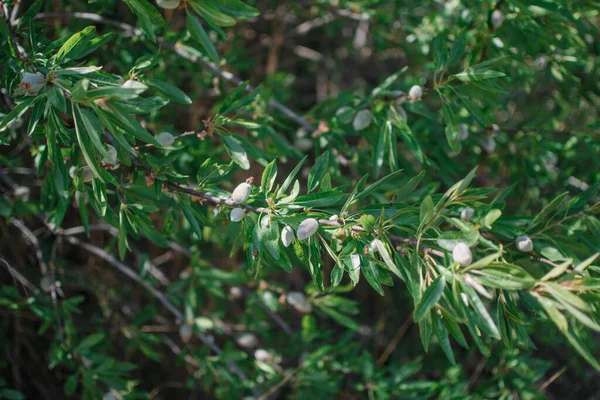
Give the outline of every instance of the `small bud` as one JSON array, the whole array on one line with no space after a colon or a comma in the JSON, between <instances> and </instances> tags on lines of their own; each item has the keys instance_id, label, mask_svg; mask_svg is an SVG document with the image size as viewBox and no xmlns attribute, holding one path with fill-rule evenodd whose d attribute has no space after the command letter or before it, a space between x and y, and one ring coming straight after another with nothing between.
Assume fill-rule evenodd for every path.
<instances>
[{"instance_id":1,"label":"small bud","mask_svg":"<svg viewBox=\"0 0 600 400\"><path fill-rule=\"evenodd\" d=\"M463 207L461 211L461 219L467 221L468 221L473 217L474 213L474 209L473 209L469 207Z\"/></svg>"},{"instance_id":2,"label":"small bud","mask_svg":"<svg viewBox=\"0 0 600 400\"><path fill-rule=\"evenodd\" d=\"M251 191L251 187L249 183L245 182L241 183L236 187L232 193L231 199L236 203L243 203L247 201L250 196Z\"/></svg>"},{"instance_id":3,"label":"small bud","mask_svg":"<svg viewBox=\"0 0 600 400\"><path fill-rule=\"evenodd\" d=\"M333 216L329 217L329 221L336 221L340 218L339 217L338 215L331 215Z\"/></svg>"},{"instance_id":4,"label":"small bud","mask_svg":"<svg viewBox=\"0 0 600 400\"><path fill-rule=\"evenodd\" d=\"M246 348L252 348L257 346L258 344L258 340L256 336L252 334L247 333L240 336L237 340L237 342L241 347Z\"/></svg>"},{"instance_id":5,"label":"small bud","mask_svg":"<svg viewBox=\"0 0 600 400\"><path fill-rule=\"evenodd\" d=\"M294 233L291 227L289 226L285 226L282 231L281 234L281 240L283 244L285 247L289 247L294 238Z\"/></svg>"},{"instance_id":6,"label":"small bud","mask_svg":"<svg viewBox=\"0 0 600 400\"><path fill-rule=\"evenodd\" d=\"M531 238L526 235L522 235L518 237L517 237L515 241L516 246L520 251L525 252L531 252L533 249L533 243L531 239Z\"/></svg>"},{"instance_id":7,"label":"small bud","mask_svg":"<svg viewBox=\"0 0 600 400\"><path fill-rule=\"evenodd\" d=\"M172 134L168 132L161 132L156 136L156 140L164 147L166 147L171 146L174 142L174 138Z\"/></svg>"},{"instance_id":8,"label":"small bud","mask_svg":"<svg viewBox=\"0 0 600 400\"><path fill-rule=\"evenodd\" d=\"M357 253L353 253L351 256L351 262L352 266L355 270L359 268L361 263L360 259L360 255Z\"/></svg>"},{"instance_id":9,"label":"small bud","mask_svg":"<svg viewBox=\"0 0 600 400\"><path fill-rule=\"evenodd\" d=\"M264 349L257 349L254 354L255 359L258 361L265 362L271 359L272 358L272 354Z\"/></svg>"},{"instance_id":10,"label":"small bud","mask_svg":"<svg viewBox=\"0 0 600 400\"><path fill-rule=\"evenodd\" d=\"M179 332L181 338L183 342L183 343L187 343L191 340L193 333L192 327L188 324L187 323L183 323L180 327Z\"/></svg>"},{"instance_id":11,"label":"small bud","mask_svg":"<svg viewBox=\"0 0 600 400\"><path fill-rule=\"evenodd\" d=\"M19 89L25 94L29 96L33 96L37 95L40 90L45 86L45 78L43 74L37 73L30 73L24 72L23 77L19 85Z\"/></svg>"},{"instance_id":12,"label":"small bud","mask_svg":"<svg viewBox=\"0 0 600 400\"><path fill-rule=\"evenodd\" d=\"M498 134L500 131L500 127L496 124L492 124L491 126L491 130L493 134Z\"/></svg>"},{"instance_id":13,"label":"small bud","mask_svg":"<svg viewBox=\"0 0 600 400\"><path fill-rule=\"evenodd\" d=\"M302 240L307 239L317 232L319 225L318 221L313 218L308 218L301 223L298 228L297 233L297 239Z\"/></svg>"},{"instance_id":14,"label":"small bud","mask_svg":"<svg viewBox=\"0 0 600 400\"><path fill-rule=\"evenodd\" d=\"M373 117L371 111L367 109L363 109L358 112L354 118L353 123L353 127L357 132L366 128L371 124L372 118Z\"/></svg>"},{"instance_id":15,"label":"small bud","mask_svg":"<svg viewBox=\"0 0 600 400\"><path fill-rule=\"evenodd\" d=\"M242 220L244 218L245 214L244 210L241 208L236 208L231 211L231 213L230 218L232 222L238 222Z\"/></svg>"},{"instance_id":16,"label":"small bud","mask_svg":"<svg viewBox=\"0 0 600 400\"><path fill-rule=\"evenodd\" d=\"M469 136L468 126L465 124L459 124L459 137L461 141L462 141L466 140Z\"/></svg>"},{"instance_id":17,"label":"small bud","mask_svg":"<svg viewBox=\"0 0 600 400\"><path fill-rule=\"evenodd\" d=\"M335 233L334 231L333 237L336 239L344 239L348 236L347 235L346 229L339 227L341 228L336 229Z\"/></svg>"},{"instance_id":18,"label":"small bud","mask_svg":"<svg viewBox=\"0 0 600 400\"><path fill-rule=\"evenodd\" d=\"M106 163L114 165L118 164L117 163L117 152L115 148L111 145L107 145L107 151L110 156L110 159L105 157L103 158L103 162Z\"/></svg>"},{"instance_id":19,"label":"small bud","mask_svg":"<svg viewBox=\"0 0 600 400\"><path fill-rule=\"evenodd\" d=\"M421 99L423 92L422 88L420 86L416 85L412 86L409 92L409 97L410 97L412 101L417 101Z\"/></svg>"},{"instance_id":20,"label":"small bud","mask_svg":"<svg viewBox=\"0 0 600 400\"><path fill-rule=\"evenodd\" d=\"M465 267L471 264L472 260L472 253L469 247L464 243L458 243L454 248L452 253L454 262L456 262L462 266Z\"/></svg>"},{"instance_id":21,"label":"small bud","mask_svg":"<svg viewBox=\"0 0 600 400\"><path fill-rule=\"evenodd\" d=\"M213 213L215 217L219 214L220 210L220 206L218 205L213 209Z\"/></svg>"},{"instance_id":22,"label":"small bud","mask_svg":"<svg viewBox=\"0 0 600 400\"><path fill-rule=\"evenodd\" d=\"M491 17L491 21L492 25L494 28L498 28L503 24L504 18L503 12L497 9L492 12Z\"/></svg>"},{"instance_id":23,"label":"small bud","mask_svg":"<svg viewBox=\"0 0 600 400\"><path fill-rule=\"evenodd\" d=\"M158 6L164 9L176 9L180 4L180 0L157 0L156 2Z\"/></svg>"},{"instance_id":24,"label":"small bud","mask_svg":"<svg viewBox=\"0 0 600 400\"><path fill-rule=\"evenodd\" d=\"M287 296L287 302L298 311L302 313L310 313L312 310L312 304L308 301L303 293L299 292L290 292Z\"/></svg>"}]
</instances>

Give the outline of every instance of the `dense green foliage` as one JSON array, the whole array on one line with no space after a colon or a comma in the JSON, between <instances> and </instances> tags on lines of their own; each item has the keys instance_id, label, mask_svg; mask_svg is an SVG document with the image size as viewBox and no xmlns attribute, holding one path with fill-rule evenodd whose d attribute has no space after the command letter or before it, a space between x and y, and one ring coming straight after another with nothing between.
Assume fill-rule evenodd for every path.
<instances>
[{"instance_id":1,"label":"dense green foliage","mask_svg":"<svg viewBox=\"0 0 600 400\"><path fill-rule=\"evenodd\" d=\"M318 399L487 398L520 399L584 397L598 391L597 345L600 256L600 7L592 0L472 1L327 0L311 1L172 0L46 1L0 1L0 233L0 349L0 399L108 399L243 398Z\"/></svg>"}]
</instances>

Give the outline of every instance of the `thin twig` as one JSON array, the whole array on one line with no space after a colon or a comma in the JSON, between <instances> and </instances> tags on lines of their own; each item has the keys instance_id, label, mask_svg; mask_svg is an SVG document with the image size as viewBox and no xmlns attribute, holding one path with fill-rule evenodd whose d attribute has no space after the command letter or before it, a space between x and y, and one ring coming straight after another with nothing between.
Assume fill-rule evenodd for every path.
<instances>
[{"instance_id":1,"label":"thin twig","mask_svg":"<svg viewBox=\"0 0 600 400\"><path fill-rule=\"evenodd\" d=\"M273 394L294 377L297 372L303 367L303 364L298 365L294 370L287 374L285 376L282 380L270 389L270 390L256 400L265 400Z\"/></svg>"},{"instance_id":2,"label":"thin twig","mask_svg":"<svg viewBox=\"0 0 600 400\"><path fill-rule=\"evenodd\" d=\"M379 358L377 362L377 368L381 368L396 348L398 343L406 333L412 324L413 322L413 316L412 312L409 316L398 330L391 342L388 345L385 350Z\"/></svg>"}]
</instances>

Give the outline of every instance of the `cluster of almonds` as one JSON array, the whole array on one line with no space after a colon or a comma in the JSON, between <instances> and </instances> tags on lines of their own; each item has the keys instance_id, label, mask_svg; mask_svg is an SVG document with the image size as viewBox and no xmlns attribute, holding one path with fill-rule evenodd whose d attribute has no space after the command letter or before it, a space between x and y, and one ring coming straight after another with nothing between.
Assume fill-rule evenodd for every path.
<instances>
[{"instance_id":1,"label":"cluster of almonds","mask_svg":"<svg viewBox=\"0 0 600 400\"><path fill-rule=\"evenodd\" d=\"M317 232L319 225L318 221L313 218L308 218L298 225L297 234L297 239L302 240L309 238ZM231 199L235 204L243 204L249 199L252 188L250 184L246 182L242 182L232 191ZM281 233L281 240L286 248L288 247L294 239L294 230L289 226L285 226ZM231 211L230 218L231 222L239 222L245 217L245 210L241 207L236 207ZM264 222L269 220L263 219Z\"/></svg>"},{"instance_id":2,"label":"cluster of almonds","mask_svg":"<svg viewBox=\"0 0 600 400\"><path fill-rule=\"evenodd\" d=\"M467 244L460 242L453 249L452 254L454 262L464 267L468 266L472 263L473 259L472 251ZM531 252L533 249L533 243L530 237L524 235L518 236L515 241L515 244L518 250L524 252Z\"/></svg>"}]
</instances>

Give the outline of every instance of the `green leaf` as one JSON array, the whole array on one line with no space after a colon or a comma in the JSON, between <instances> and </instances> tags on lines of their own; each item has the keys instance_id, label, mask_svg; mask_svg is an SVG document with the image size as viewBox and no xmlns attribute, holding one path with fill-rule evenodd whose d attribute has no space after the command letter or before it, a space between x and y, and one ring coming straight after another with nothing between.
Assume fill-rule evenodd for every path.
<instances>
[{"instance_id":1,"label":"green leaf","mask_svg":"<svg viewBox=\"0 0 600 400\"><path fill-rule=\"evenodd\" d=\"M581 273L590 265L600 256L600 253L597 252L580 263L574 268L574 272Z\"/></svg>"},{"instance_id":2,"label":"green leaf","mask_svg":"<svg viewBox=\"0 0 600 400\"><path fill-rule=\"evenodd\" d=\"M195 11L202 17L212 26L225 27L229 27L235 25L235 19L228 15L218 10L217 8L206 2L199 2L195 1L191 3L191 4Z\"/></svg>"},{"instance_id":3,"label":"green leaf","mask_svg":"<svg viewBox=\"0 0 600 400\"><path fill-rule=\"evenodd\" d=\"M460 60L465 53L466 47L466 36L464 32L455 39L452 45L450 52L449 59L447 64L452 65Z\"/></svg>"},{"instance_id":4,"label":"green leaf","mask_svg":"<svg viewBox=\"0 0 600 400\"><path fill-rule=\"evenodd\" d=\"M75 351L79 352L80 351L93 347L100 343L104 338L104 334L102 333L93 333L95 334L91 334L83 339L80 344L76 347Z\"/></svg>"},{"instance_id":5,"label":"green leaf","mask_svg":"<svg viewBox=\"0 0 600 400\"><path fill-rule=\"evenodd\" d=\"M297 197L293 202L293 204L304 207L332 207L336 205L345 199L346 195L342 193L335 191L330 191L326 192L319 192Z\"/></svg>"},{"instance_id":6,"label":"green leaf","mask_svg":"<svg viewBox=\"0 0 600 400\"><path fill-rule=\"evenodd\" d=\"M480 282L486 286L491 287L508 290L520 290L530 288L534 286L537 281L526 271L518 266L511 264L492 263L484 268L470 270L469 272L476 276Z\"/></svg>"},{"instance_id":7,"label":"green leaf","mask_svg":"<svg viewBox=\"0 0 600 400\"><path fill-rule=\"evenodd\" d=\"M436 240L439 246L446 250L452 251L458 243L464 243L471 247L476 244L480 237L479 233L475 230L470 230L466 231L448 231L441 234Z\"/></svg>"},{"instance_id":8,"label":"green leaf","mask_svg":"<svg viewBox=\"0 0 600 400\"><path fill-rule=\"evenodd\" d=\"M359 200L365 197L374 192L382 186L391 181L399 175L403 171L399 170L394 172L393 172L386 176L380 179L371 185L366 188L355 196L355 200Z\"/></svg>"},{"instance_id":9,"label":"green leaf","mask_svg":"<svg viewBox=\"0 0 600 400\"><path fill-rule=\"evenodd\" d=\"M219 56L215 47L212 41L211 41L198 18L193 15L188 11L187 18L187 26L190 33L192 37L202 45L210 59L214 62L218 64L220 61Z\"/></svg>"},{"instance_id":10,"label":"green leaf","mask_svg":"<svg viewBox=\"0 0 600 400\"><path fill-rule=\"evenodd\" d=\"M65 96L60 88L56 86L50 86L47 91L48 98L53 107L62 112L65 113L67 112L67 108Z\"/></svg>"},{"instance_id":11,"label":"green leaf","mask_svg":"<svg viewBox=\"0 0 600 400\"><path fill-rule=\"evenodd\" d=\"M181 204L181 208L184 215L186 219L190 224L193 230L196 234L198 238L202 238L202 231L200 226L190 207L189 207L185 205Z\"/></svg>"},{"instance_id":12,"label":"green leaf","mask_svg":"<svg viewBox=\"0 0 600 400\"><path fill-rule=\"evenodd\" d=\"M399 269L395 263L386 245L381 240L377 239L377 245L378 251L381 255L384 262L391 272L393 272L398 278L402 279L402 275Z\"/></svg>"},{"instance_id":13,"label":"green leaf","mask_svg":"<svg viewBox=\"0 0 600 400\"><path fill-rule=\"evenodd\" d=\"M124 1L139 19L142 30L148 35L153 42L156 41L155 29L160 28L164 23L163 17L159 11L146 0L124 0Z\"/></svg>"},{"instance_id":14,"label":"green leaf","mask_svg":"<svg viewBox=\"0 0 600 400\"><path fill-rule=\"evenodd\" d=\"M192 104L192 101L187 94L180 89L173 85L167 82L162 81L154 78L146 79L145 83L154 88L169 99L178 103L188 105Z\"/></svg>"},{"instance_id":15,"label":"green leaf","mask_svg":"<svg viewBox=\"0 0 600 400\"><path fill-rule=\"evenodd\" d=\"M428 195L422 200L420 207L420 228L421 228L430 222L434 215L434 207L432 197Z\"/></svg>"},{"instance_id":16,"label":"green leaf","mask_svg":"<svg viewBox=\"0 0 600 400\"><path fill-rule=\"evenodd\" d=\"M540 281L545 281L553 279L558 277L564 273L572 263L573 261L574 260L570 258L561 264L557 265L540 279Z\"/></svg>"},{"instance_id":17,"label":"green leaf","mask_svg":"<svg viewBox=\"0 0 600 400\"><path fill-rule=\"evenodd\" d=\"M81 113L79 108L76 104L73 108L73 117L76 130L77 139L83 155L94 176L101 181L104 181L98 161L91 142L83 127Z\"/></svg>"},{"instance_id":18,"label":"green leaf","mask_svg":"<svg viewBox=\"0 0 600 400\"><path fill-rule=\"evenodd\" d=\"M23 115L27 110L29 106L36 100L36 97L28 97L20 103L13 108L0 122L0 131L9 123L17 119Z\"/></svg>"},{"instance_id":19,"label":"green leaf","mask_svg":"<svg viewBox=\"0 0 600 400\"><path fill-rule=\"evenodd\" d=\"M445 130L446 136L447 141L452 151L458 152L461 148L460 135L457 122L454 113L442 96L442 103L444 119L446 124Z\"/></svg>"},{"instance_id":20,"label":"green leaf","mask_svg":"<svg viewBox=\"0 0 600 400\"><path fill-rule=\"evenodd\" d=\"M79 54L85 49L94 35L96 30L94 26L89 26L81 31L71 36L61 47L58 51L55 57L55 60L57 64L65 63L77 59Z\"/></svg>"},{"instance_id":21,"label":"green leaf","mask_svg":"<svg viewBox=\"0 0 600 400\"><path fill-rule=\"evenodd\" d=\"M436 66L436 71L442 71L446 66L448 62L448 54L446 50L446 39L441 33L434 38L433 43L433 51L434 59Z\"/></svg>"},{"instance_id":22,"label":"green leaf","mask_svg":"<svg viewBox=\"0 0 600 400\"><path fill-rule=\"evenodd\" d=\"M453 76L464 82L470 82L496 78L507 76L504 73L496 71L490 70L468 70Z\"/></svg>"},{"instance_id":23,"label":"green leaf","mask_svg":"<svg viewBox=\"0 0 600 400\"><path fill-rule=\"evenodd\" d=\"M452 365L456 364L455 358L452 349L449 338L449 334L448 330L441 320L441 316L437 314L434 314L433 319L433 323L435 332L438 339L438 342L444 353Z\"/></svg>"},{"instance_id":24,"label":"green leaf","mask_svg":"<svg viewBox=\"0 0 600 400\"><path fill-rule=\"evenodd\" d=\"M443 275L441 275L433 281L430 286L426 289L421 298L419 302L416 306L414 312L414 321L418 323L424 318L439 300L441 298L445 285L445 279Z\"/></svg>"},{"instance_id":25,"label":"green leaf","mask_svg":"<svg viewBox=\"0 0 600 400\"><path fill-rule=\"evenodd\" d=\"M266 195L271 191L274 185L277 174L277 169L276 160L273 160L265 169L262 176L261 181L261 191Z\"/></svg>"},{"instance_id":26,"label":"green leaf","mask_svg":"<svg viewBox=\"0 0 600 400\"><path fill-rule=\"evenodd\" d=\"M209 4L215 7L225 14L226 14L235 18L251 18L259 15L260 13L257 9L248 5L244 3L240 0L204 0Z\"/></svg>"},{"instance_id":27,"label":"green leaf","mask_svg":"<svg viewBox=\"0 0 600 400\"><path fill-rule=\"evenodd\" d=\"M242 143L236 135L222 135L221 137L224 145L226 149L233 161L246 171L250 168L250 164L247 153L242 144Z\"/></svg>"},{"instance_id":28,"label":"green leaf","mask_svg":"<svg viewBox=\"0 0 600 400\"><path fill-rule=\"evenodd\" d=\"M464 292L467 296L476 313L478 314L482 329L491 336L497 339L501 339L500 333L497 327L489 313L487 309L475 291L470 287L463 284L461 286Z\"/></svg>"},{"instance_id":29,"label":"green leaf","mask_svg":"<svg viewBox=\"0 0 600 400\"><path fill-rule=\"evenodd\" d=\"M329 152L327 151L317 158L314 165L311 169L309 173L307 185L308 185L308 193L316 189L328 168L329 158Z\"/></svg>"},{"instance_id":30,"label":"green leaf","mask_svg":"<svg viewBox=\"0 0 600 400\"><path fill-rule=\"evenodd\" d=\"M361 265L360 266L361 270L367 281L381 296L384 296L384 292L381 286L380 281L377 264L369 260L362 254L360 254Z\"/></svg>"},{"instance_id":31,"label":"green leaf","mask_svg":"<svg viewBox=\"0 0 600 400\"><path fill-rule=\"evenodd\" d=\"M482 221L482 225L486 227L491 228L492 225L502 214L501 210L497 209L491 209L486 215L483 219Z\"/></svg>"}]
</instances>

